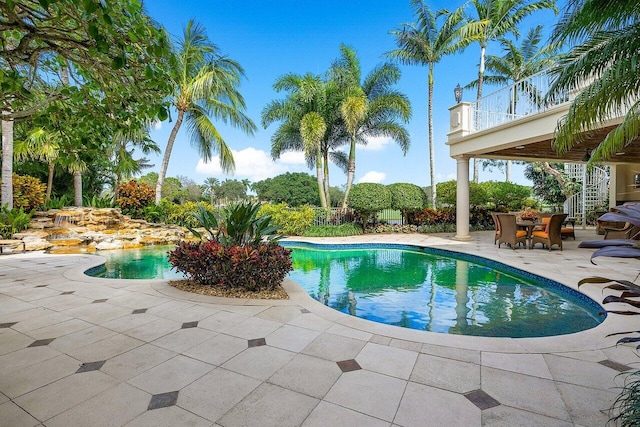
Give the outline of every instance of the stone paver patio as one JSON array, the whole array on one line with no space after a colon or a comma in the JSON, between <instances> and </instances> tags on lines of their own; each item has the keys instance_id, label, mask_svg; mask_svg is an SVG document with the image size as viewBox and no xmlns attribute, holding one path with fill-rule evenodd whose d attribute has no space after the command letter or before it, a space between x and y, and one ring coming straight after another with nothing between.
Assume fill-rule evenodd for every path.
<instances>
[{"instance_id":1,"label":"stone paver patio","mask_svg":"<svg viewBox=\"0 0 640 427\"><path fill-rule=\"evenodd\" d=\"M114 280L89 278L82 273L102 259L92 255L53 255L29 253L0 256L0 426L308 426L603 426L623 379L620 372L630 367L636 371L638 358L632 345L614 346L618 337L605 338L608 333L640 329L640 319L611 314L601 326L584 332L558 337L521 339L469 337L422 332L373 323L336 312L313 300L293 282L285 282L290 301L228 300L183 293L158 280ZM566 241L564 251L497 249L489 232L473 233L473 242L454 242L449 235L370 235L344 239L321 239L322 242L392 242L424 245L477 254L531 271L575 288L579 279L595 275L633 280L638 272L638 261L600 258L597 266L589 263L590 250L577 249L577 242ZM602 285L585 285L580 290L600 302ZM595 239L593 230L578 230L578 240Z\"/></svg>"}]
</instances>

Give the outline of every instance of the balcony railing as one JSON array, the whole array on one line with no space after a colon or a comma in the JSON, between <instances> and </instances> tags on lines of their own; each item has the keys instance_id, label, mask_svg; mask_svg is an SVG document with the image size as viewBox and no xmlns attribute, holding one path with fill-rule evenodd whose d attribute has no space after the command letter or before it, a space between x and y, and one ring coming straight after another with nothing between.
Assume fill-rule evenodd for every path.
<instances>
[{"instance_id":1,"label":"balcony railing","mask_svg":"<svg viewBox=\"0 0 640 427\"><path fill-rule=\"evenodd\" d=\"M573 88L562 93L549 96L549 90L553 82L553 77L546 70L516 82L509 86L494 92L476 101L471 103L471 132L475 132L490 128L528 115L542 112L556 106L567 102L574 98L577 91Z\"/></svg>"}]
</instances>

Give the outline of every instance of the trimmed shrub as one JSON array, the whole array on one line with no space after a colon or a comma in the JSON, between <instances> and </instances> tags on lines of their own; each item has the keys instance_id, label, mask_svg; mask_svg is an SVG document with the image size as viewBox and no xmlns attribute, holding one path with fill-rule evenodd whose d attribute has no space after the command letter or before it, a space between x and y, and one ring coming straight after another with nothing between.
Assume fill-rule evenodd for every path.
<instances>
[{"instance_id":1,"label":"trimmed shrub","mask_svg":"<svg viewBox=\"0 0 640 427\"><path fill-rule=\"evenodd\" d=\"M147 184L139 183L134 180L118 185L116 192L118 196L116 201L124 213L139 216L141 210L152 203L155 198L155 190Z\"/></svg>"},{"instance_id":2,"label":"trimmed shrub","mask_svg":"<svg viewBox=\"0 0 640 427\"><path fill-rule=\"evenodd\" d=\"M291 251L277 244L260 244L252 246L225 246L212 240L197 242L181 242L169 254L169 261L176 270L183 273L198 285L223 287L239 289L252 292L276 289L288 273L292 270Z\"/></svg>"},{"instance_id":3,"label":"trimmed shrub","mask_svg":"<svg viewBox=\"0 0 640 427\"><path fill-rule=\"evenodd\" d=\"M457 202L457 181L453 180L436 184L436 203L440 206L456 206ZM470 182L469 185L469 197L470 205L483 206L487 204L489 200L489 196L486 190L481 184Z\"/></svg>"},{"instance_id":4,"label":"trimmed shrub","mask_svg":"<svg viewBox=\"0 0 640 427\"><path fill-rule=\"evenodd\" d=\"M406 183L396 183L387 186L391 194L391 209L400 210L405 221L406 219L406 215L410 212L418 211L426 207L427 201L426 195L422 189L417 185Z\"/></svg>"},{"instance_id":5,"label":"trimmed shrub","mask_svg":"<svg viewBox=\"0 0 640 427\"><path fill-rule=\"evenodd\" d=\"M419 230L418 226L414 225L402 225L380 224L369 226L367 228L367 233L411 233L418 232Z\"/></svg>"},{"instance_id":6,"label":"trimmed shrub","mask_svg":"<svg viewBox=\"0 0 640 427\"><path fill-rule=\"evenodd\" d=\"M379 211L391 208L391 193L387 187L381 184L373 183L363 183L354 185L350 190L348 203L350 207L360 214L365 225L368 223L369 217Z\"/></svg>"},{"instance_id":7,"label":"trimmed shrub","mask_svg":"<svg viewBox=\"0 0 640 427\"><path fill-rule=\"evenodd\" d=\"M281 234L292 236L298 236L305 235L307 229L313 224L315 217L315 212L313 208L307 205L296 207L298 208L290 208L284 203L278 204L262 204L258 212L258 218L270 214L273 225L277 225Z\"/></svg>"},{"instance_id":8,"label":"trimmed shrub","mask_svg":"<svg viewBox=\"0 0 640 427\"><path fill-rule=\"evenodd\" d=\"M40 182L40 180L34 177L26 175L22 176L17 174L13 174L12 182L13 184L13 205L14 209L23 209L26 211L30 211L35 209L42 205L45 201L46 185Z\"/></svg>"},{"instance_id":9,"label":"trimmed shrub","mask_svg":"<svg viewBox=\"0 0 640 427\"><path fill-rule=\"evenodd\" d=\"M351 223L345 223L345 224L334 226L336 225L311 226L305 231L304 236L309 237L341 237L346 236L359 235L363 234L363 230L361 226L357 224Z\"/></svg>"},{"instance_id":10,"label":"trimmed shrub","mask_svg":"<svg viewBox=\"0 0 640 427\"><path fill-rule=\"evenodd\" d=\"M499 211L519 210L526 206L528 198L531 196L531 188L527 186L506 182L487 181L479 184L487 194L488 200L488 205Z\"/></svg>"}]
</instances>

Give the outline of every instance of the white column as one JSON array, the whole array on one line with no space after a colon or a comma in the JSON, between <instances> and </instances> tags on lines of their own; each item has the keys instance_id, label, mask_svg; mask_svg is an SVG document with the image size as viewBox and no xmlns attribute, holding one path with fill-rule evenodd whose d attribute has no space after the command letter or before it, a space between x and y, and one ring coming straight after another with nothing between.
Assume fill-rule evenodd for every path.
<instances>
[{"instance_id":1,"label":"white column","mask_svg":"<svg viewBox=\"0 0 640 427\"><path fill-rule=\"evenodd\" d=\"M469 198L469 158L465 157L457 157L457 190L456 213L456 236L452 239L457 240L467 241L472 240L469 231L469 215L470 211Z\"/></svg>"}]
</instances>

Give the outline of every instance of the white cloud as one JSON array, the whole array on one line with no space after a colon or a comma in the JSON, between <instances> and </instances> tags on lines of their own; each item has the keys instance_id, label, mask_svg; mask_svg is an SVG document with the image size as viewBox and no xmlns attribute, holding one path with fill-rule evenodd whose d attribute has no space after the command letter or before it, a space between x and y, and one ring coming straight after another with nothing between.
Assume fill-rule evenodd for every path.
<instances>
[{"instance_id":1,"label":"white cloud","mask_svg":"<svg viewBox=\"0 0 640 427\"><path fill-rule=\"evenodd\" d=\"M436 181L437 183L442 182L444 182L457 179L457 177L456 173L452 173L445 175L444 175L441 173L436 173Z\"/></svg>"},{"instance_id":2,"label":"white cloud","mask_svg":"<svg viewBox=\"0 0 640 427\"><path fill-rule=\"evenodd\" d=\"M152 124L152 126L154 130L160 130L162 127L162 122L158 120L155 120Z\"/></svg>"},{"instance_id":3,"label":"white cloud","mask_svg":"<svg viewBox=\"0 0 640 427\"><path fill-rule=\"evenodd\" d=\"M306 165L306 163L303 152L288 151L282 154L279 159L280 162L286 164L299 164Z\"/></svg>"},{"instance_id":4,"label":"white cloud","mask_svg":"<svg viewBox=\"0 0 640 427\"><path fill-rule=\"evenodd\" d=\"M394 141L389 137L383 136L379 136L377 137L372 137L368 138L367 145L359 145L358 147L365 151L381 151L385 149L387 145Z\"/></svg>"},{"instance_id":5,"label":"white cloud","mask_svg":"<svg viewBox=\"0 0 640 427\"><path fill-rule=\"evenodd\" d=\"M302 171L306 169L303 153L286 153L282 158L274 162L267 152L251 147L238 151L232 150L233 156L236 164L234 177L239 178L248 178L250 181L255 182L276 176L287 172ZM222 170L219 164L219 156L215 156L208 162L204 162L201 158L196 167L196 172L202 174L210 176L215 175L225 175Z\"/></svg>"},{"instance_id":6,"label":"white cloud","mask_svg":"<svg viewBox=\"0 0 640 427\"><path fill-rule=\"evenodd\" d=\"M358 183L380 183L386 179L386 173L374 171L369 171L361 177L358 181Z\"/></svg>"}]
</instances>

